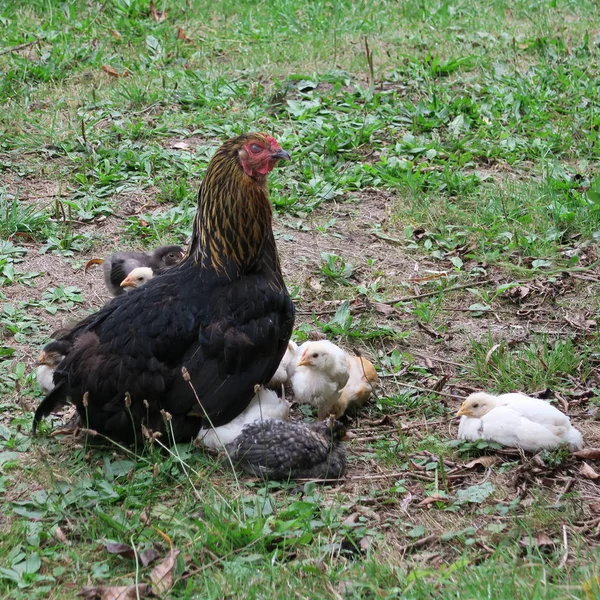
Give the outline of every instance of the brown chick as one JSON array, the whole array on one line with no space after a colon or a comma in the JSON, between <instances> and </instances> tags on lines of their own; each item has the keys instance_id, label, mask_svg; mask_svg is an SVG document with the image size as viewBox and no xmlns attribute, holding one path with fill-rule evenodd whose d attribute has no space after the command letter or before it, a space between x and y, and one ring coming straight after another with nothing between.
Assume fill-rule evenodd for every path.
<instances>
[{"instance_id":1,"label":"brown chick","mask_svg":"<svg viewBox=\"0 0 600 600\"><path fill-rule=\"evenodd\" d=\"M46 345L40 354L36 363L36 377L39 385L43 392L47 394L54 388L54 384L53 380L54 372L64 358L70 346L60 341L54 341Z\"/></svg>"},{"instance_id":2,"label":"brown chick","mask_svg":"<svg viewBox=\"0 0 600 600\"><path fill-rule=\"evenodd\" d=\"M239 436L227 446L227 450L234 464L253 475L275 480L302 479L333 479L342 477L346 469L346 454L341 441L345 435L345 428L340 422L332 420L307 423L273 420L263 420L246 425Z\"/></svg>"},{"instance_id":3,"label":"brown chick","mask_svg":"<svg viewBox=\"0 0 600 600\"><path fill-rule=\"evenodd\" d=\"M347 383L342 390L340 397L331 408L331 413L338 419L349 410L354 410L359 408L367 402L375 386L379 381L377 373L372 363L362 357L347 354L347 361L349 373L349 378Z\"/></svg>"}]
</instances>

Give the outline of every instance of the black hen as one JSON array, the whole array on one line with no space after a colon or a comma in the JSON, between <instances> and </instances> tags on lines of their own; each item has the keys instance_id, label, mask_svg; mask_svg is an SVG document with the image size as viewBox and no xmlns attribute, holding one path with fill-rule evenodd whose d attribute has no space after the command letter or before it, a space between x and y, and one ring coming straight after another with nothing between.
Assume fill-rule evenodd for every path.
<instances>
[{"instance_id":1,"label":"black hen","mask_svg":"<svg viewBox=\"0 0 600 600\"><path fill-rule=\"evenodd\" d=\"M246 425L239 436L226 448L233 462L244 470L256 476L279 480L302 478L334 479L342 477L346 468L346 455L341 441L345 435L345 427L339 422L320 421L308 424L267 419Z\"/></svg>"},{"instance_id":2,"label":"black hen","mask_svg":"<svg viewBox=\"0 0 600 600\"><path fill-rule=\"evenodd\" d=\"M266 176L280 159L290 159L273 138L262 134L247 134L224 143L212 158L200 191L192 241L187 256L178 264L145 285L115 299L74 327L63 339L73 346L54 374L55 389L41 402L34 416L34 431L39 420L70 399L76 405L84 425L117 441L132 442L140 439L141 426L172 434L176 441L186 441L196 435L203 424L223 425L243 411L253 397L255 384L266 384L273 375L285 351L293 328L294 308L283 281L271 225L272 213L266 189ZM188 370L194 391L182 375L182 366Z\"/></svg>"}]
</instances>

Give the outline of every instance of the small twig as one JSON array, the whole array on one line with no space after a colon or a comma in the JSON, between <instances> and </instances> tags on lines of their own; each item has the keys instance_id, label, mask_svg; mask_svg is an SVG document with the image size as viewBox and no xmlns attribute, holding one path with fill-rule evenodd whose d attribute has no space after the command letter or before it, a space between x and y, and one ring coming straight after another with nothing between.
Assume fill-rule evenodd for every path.
<instances>
[{"instance_id":1,"label":"small twig","mask_svg":"<svg viewBox=\"0 0 600 600\"><path fill-rule=\"evenodd\" d=\"M369 47L368 42L367 35L364 38L365 49L367 61L369 69L369 83L371 87L374 87L374 70L373 55Z\"/></svg>"},{"instance_id":2,"label":"small twig","mask_svg":"<svg viewBox=\"0 0 600 600\"><path fill-rule=\"evenodd\" d=\"M404 553L410 549L420 547L438 539L438 534L432 534L416 541L403 547L402 550Z\"/></svg>"},{"instance_id":3,"label":"small twig","mask_svg":"<svg viewBox=\"0 0 600 600\"><path fill-rule=\"evenodd\" d=\"M404 382L401 382L399 385L420 391L437 394L443 396L454 399L460 399L456 395L440 391L438 391L425 387L412 385ZM379 377L382 378L395 377L397 374L380 374Z\"/></svg>"},{"instance_id":4,"label":"small twig","mask_svg":"<svg viewBox=\"0 0 600 600\"><path fill-rule=\"evenodd\" d=\"M402 297L392 300L383 301L382 304L394 304L402 302L408 302L417 299L436 295L447 292L473 287L479 287L493 282L492 278L487 280L479 281L464 284L456 285L445 289L409 296Z\"/></svg>"},{"instance_id":5,"label":"small twig","mask_svg":"<svg viewBox=\"0 0 600 600\"><path fill-rule=\"evenodd\" d=\"M565 525L562 526L563 533L563 537L564 553L562 558L558 565L559 570L564 567L568 559L569 550L568 543L567 529Z\"/></svg>"},{"instance_id":6,"label":"small twig","mask_svg":"<svg viewBox=\"0 0 600 600\"><path fill-rule=\"evenodd\" d=\"M462 368L466 368L466 365L445 359L433 356L428 356L421 354L417 352L411 351L413 355L423 359L428 359L432 361L437 362L448 364Z\"/></svg>"},{"instance_id":7,"label":"small twig","mask_svg":"<svg viewBox=\"0 0 600 600\"><path fill-rule=\"evenodd\" d=\"M0 55L2 55L29 47L35 44L39 41L37 37L35 40L17 45L12 47L5 48L1 50L0 51Z\"/></svg>"}]
</instances>

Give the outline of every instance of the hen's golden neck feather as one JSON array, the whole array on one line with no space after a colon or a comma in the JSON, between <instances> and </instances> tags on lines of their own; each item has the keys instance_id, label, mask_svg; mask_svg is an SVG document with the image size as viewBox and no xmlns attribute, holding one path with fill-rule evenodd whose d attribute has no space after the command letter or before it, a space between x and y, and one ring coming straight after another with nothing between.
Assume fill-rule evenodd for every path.
<instances>
[{"instance_id":1,"label":"hen's golden neck feather","mask_svg":"<svg viewBox=\"0 0 600 600\"><path fill-rule=\"evenodd\" d=\"M261 254L265 242L271 230L272 214L266 186L266 175L249 176L241 161L246 157L245 147L256 140L268 144L269 137L259 134L250 134L230 140L221 146L210 162L198 197L198 210L195 220L192 240L188 256L201 266L231 275L232 268L238 275L250 269Z\"/></svg>"}]
</instances>

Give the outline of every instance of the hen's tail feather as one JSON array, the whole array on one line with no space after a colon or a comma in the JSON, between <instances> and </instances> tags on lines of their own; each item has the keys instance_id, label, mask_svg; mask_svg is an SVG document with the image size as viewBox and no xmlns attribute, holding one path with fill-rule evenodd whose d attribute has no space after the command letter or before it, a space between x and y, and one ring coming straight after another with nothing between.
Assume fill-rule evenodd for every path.
<instances>
[{"instance_id":1,"label":"hen's tail feather","mask_svg":"<svg viewBox=\"0 0 600 600\"><path fill-rule=\"evenodd\" d=\"M67 402L66 381L62 380L52 389L42 401L37 408L34 415L32 427L32 431L34 435L36 434L37 426L42 419L61 407Z\"/></svg>"}]
</instances>

